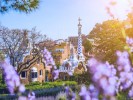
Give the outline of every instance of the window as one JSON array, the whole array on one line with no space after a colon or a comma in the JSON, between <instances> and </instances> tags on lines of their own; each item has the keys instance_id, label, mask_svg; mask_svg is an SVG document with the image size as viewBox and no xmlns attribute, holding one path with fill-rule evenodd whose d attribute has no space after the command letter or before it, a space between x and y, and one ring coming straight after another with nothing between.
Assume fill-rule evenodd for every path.
<instances>
[{"instance_id":1,"label":"window","mask_svg":"<svg viewBox=\"0 0 133 100\"><path fill-rule=\"evenodd\" d=\"M43 75L43 70L40 70L39 73L41 75Z\"/></svg>"},{"instance_id":2,"label":"window","mask_svg":"<svg viewBox=\"0 0 133 100\"><path fill-rule=\"evenodd\" d=\"M22 71L21 74L21 78L26 78L26 71Z\"/></svg>"},{"instance_id":3,"label":"window","mask_svg":"<svg viewBox=\"0 0 133 100\"><path fill-rule=\"evenodd\" d=\"M37 72L32 72L31 75L32 78L37 78Z\"/></svg>"}]
</instances>

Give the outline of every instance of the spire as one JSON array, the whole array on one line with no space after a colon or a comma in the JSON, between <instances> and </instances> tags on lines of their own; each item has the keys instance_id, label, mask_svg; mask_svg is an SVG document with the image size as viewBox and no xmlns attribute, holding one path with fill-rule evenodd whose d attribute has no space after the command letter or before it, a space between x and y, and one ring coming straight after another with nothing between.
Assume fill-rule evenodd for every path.
<instances>
[{"instance_id":1,"label":"spire","mask_svg":"<svg viewBox=\"0 0 133 100\"><path fill-rule=\"evenodd\" d=\"M81 22L80 16L78 20L79 21L78 28L78 34L81 34L81 30L82 26L80 22Z\"/></svg>"},{"instance_id":2,"label":"spire","mask_svg":"<svg viewBox=\"0 0 133 100\"><path fill-rule=\"evenodd\" d=\"M79 21L78 27L79 26L83 27L82 26L80 23L81 20L79 16L78 22Z\"/></svg>"},{"instance_id":3,"label":"spire","mask_svg":"<svg viewBox=\"0 0 133 100\"><path fill-rule=\"evenodd\" d=\"M79 20L78 29L78 46L77 51L78 55L77 53L79 61L85 61L84 54L83 56L82 49L82 38L81 34L82 36L81 30L82 26L80 22L81 20L79 17L78 22Z\"/></svg>"}]
</instances>

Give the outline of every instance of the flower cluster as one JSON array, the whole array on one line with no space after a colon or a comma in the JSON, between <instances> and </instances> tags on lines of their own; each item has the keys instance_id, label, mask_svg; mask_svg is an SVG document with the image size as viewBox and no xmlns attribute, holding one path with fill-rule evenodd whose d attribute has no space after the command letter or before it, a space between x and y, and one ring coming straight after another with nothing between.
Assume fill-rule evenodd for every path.
<instances>
[{"instance_id":1,"label":"flower cluster","mask_svg":"<svg viewBox=\"0 0 133 100\"><path fill-rule=\"evenodd\" d=\"M17 73L12 65L11 66L8 60L4 60L6 61L1 62L1 66L3 71L4 76L7 87L10 93L12 94L16 92L20 92L21 93L25 91L25 89L24 85L23 85L20 83L20 79Z\"/></svg>"},{"instance_id":2,"label":"flower cluster","mask_svg":"<svg viewBox=\"0 0 133 100\"><path fill-rule=\"evenodd\" d=\"M51 65L52 75L54 78L55 79L57 79L59 75L59 71L58 71L53 58L50 52L45 48L44 48L43 52L43 56L46 62L45 61L46 65Z\"/></svg>"},{"instance_id":3,"label":"flower cluster","mask_svg":"<svg viewBox=\"0 0 133 100\"><path fill-rule=\"evenodd\" d=\"M128 95L133 99L133 85L129 91Z\"/></svg>"},{"instance_id":4,"label":"flower cluster","mask_svg":"<svg viewBox=\"0 0 133 100\"><path fill-rule=\"evenodd\" d=\"M54 78L55 81L59 76L59 69L58 71L57 69L53 71L52 75Z\"/></svg>"},{"instance_id":5,"label":"flower cluster","mask_svg":"<svg viewBox=\"0 0 133 100\"><path fill-rule=\"evenodd\" d=\"M30 91L28 95L28 100L35 100L35 93L32 91Z\"/></svg>"},{"instance_id":6,"label":"flower cluster","mask_svg":"<svg viewBox=\"0 0 133 100\"><path fill-rule=\"evenodd\" d=\"M126 43L129 45L133 45L133 38L126 37Z\"/></svg>"},{"instance_id":7,"label":"flower cluster","mask_svg":"<svg viewBox=\"0 0 133 100\"><path fill-rule=\"evenodd\" d=\"M119 81L118 84L119 82L119 87L120 91L123 90L125 90L131 87L132 86L133 80L132 76L133 78L133 72L131 64L129 59L129 55L128 52L124 51L124 52L117 51L116 53L118 57L117 63L118 65L117 69L118 68L119 77ZM129 96L133 97L133 95L131 95L131 91L133 90L132 87L131 90L129 92Z\"/></svg>"},{"instance_id":8,"label":"flower cluster","mask_svg":"<svg viewBox=\"0 0 133 100\"><path fill-rule=\"evenodd\" d=\"M117 51L116 54L118 58L117 60L117 64L116 69L112 64L111 66L108 62L102 63L98 61L94 58L92 58L89 60L88 61L88 66L89 72L92 76L91 75L92 79L93 85L90 85L90 89L91 91L90 93L88 88L87 90L85 86L82 86L81 91L79 94L84 100L89 100L95 97L95 100L97 100L98 95L102 95L104 98L105 99L114 99L116 94L117 93L121 91L126 90L130 88L132 88L131 89L128 94L129 96L133 98L133 89L132 85L133 81L133 69L131 65L131 63L129 59L129 55L128 52L124 51L123 52ZM95 90L95 95L92 95L94 90Z\"/></svg>"},{"instance_id":9,"label":"flower cluster","mask_svg":"<svg viewBox=\"0 0 133 100\"><path fill-rule=\"evenodd\" d=\"M75 100L76 99L76 95L71 89L71 87L70 89L67 85L65 88L65 92L66 94L67 100Z\"/></svg>"},{"instance_id":10,"label":"flower cluster","mask_svg":"<svg viewBox=\"0 0 133 100\"><path fill-rule=\"evenodd\" d=\"M109 97L110 95L110 97L115 95L116 87L117 80L118 78L116 76L116 70L113 65L109 65L109 64L108 62L104 63L101 63L96 60L96 59L93 58L89 60L88 63L88 67L90 71L90 72L92 75L92 79L93 83L97 86L96 87L101 93L102 94L106 97Z\"/></svg>"},{"instance_id":11,"label":"flower cluster","mask_svg":"<svg viewBox=\"0 0 133 100\"><path fill-rule=\"evenodd\" d=\"M81 98L81 100L98 100L99 91L97 90L93 84L91 84L88 89L84 86L81 87L81 90L79 94Z\"/></svg>"},{"instance_id":12,"label":"flower cluster","mask_svg":"<svg viewBox=\"0 0 133 100\"><path fill-rule=\"evenodd\" d=\"M45 47L42 53L43 53L43 56L46 62L46 65L50 65L55 66L55 63L51 54Z\"/></svg>"}]
</instances>

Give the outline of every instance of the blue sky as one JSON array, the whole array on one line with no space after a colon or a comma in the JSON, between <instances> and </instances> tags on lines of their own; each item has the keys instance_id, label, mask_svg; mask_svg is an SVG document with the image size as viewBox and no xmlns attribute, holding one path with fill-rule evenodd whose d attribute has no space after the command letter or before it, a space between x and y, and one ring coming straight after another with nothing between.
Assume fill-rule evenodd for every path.
<instances>
[{"instance_id":1,"label":"blue sky","mask_svg":"<svg viewBox=\"0 0 133 100\"><path fill-rule=\"evenodd\" d=\"M65 39L69 36L77 36L77 31L78 18L80 17L82 20L82 22L81 22L83 26L82 31L83 34L88 34L92 29L95 25L96 23L100 23L104 21L105 20L110 19L106 12L105 7L107 0L41 0L40 6L38 10L29 14L19 13L21 12L11 11L9 12L4 14L0 14L0 23L4 26L9 27L10 29L14 28L25 29L30 29L36 26L37 30L41 32L42 34L46 34L49 37L55 40L56 39L61 39L61 38Z\"/></svg>"}]
</instances>

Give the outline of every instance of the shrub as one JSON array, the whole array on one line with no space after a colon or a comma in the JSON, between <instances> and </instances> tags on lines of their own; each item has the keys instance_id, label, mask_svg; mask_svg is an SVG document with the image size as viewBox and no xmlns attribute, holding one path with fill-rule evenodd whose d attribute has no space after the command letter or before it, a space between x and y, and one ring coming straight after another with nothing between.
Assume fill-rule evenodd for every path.
<instances>
[{"instance_id":1,"label":"shrub","mask_svg":"<svg viewBox=\"0 0 133 100\"><path fill-rule=\"evenodd\" d=\"M39 85L40 85L42 84L38 81L34 82L29 83L31 84L25 85L28 86Z\"/></svg>"},{"instance_id":2,"label":"shrub","mask_svg":"<svg viewBox=\"0 0 133 100\"><path fill-rule=\"evenodd\" d=\"M41 83L37 82L31 83L28 85L26 85L26 89L35 90L45 89L50 88L56 87L67 86L72 86L77 85L77 82L73 81L62 81L58 82L57 81L53 82L46 82L42 83L42 86Z\"/></svg>"}]
</instances>

